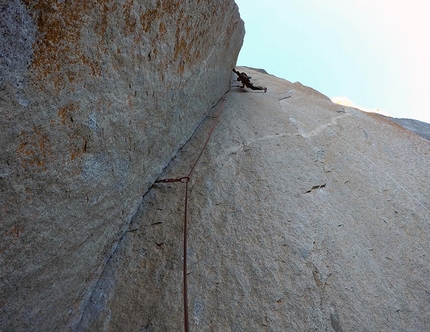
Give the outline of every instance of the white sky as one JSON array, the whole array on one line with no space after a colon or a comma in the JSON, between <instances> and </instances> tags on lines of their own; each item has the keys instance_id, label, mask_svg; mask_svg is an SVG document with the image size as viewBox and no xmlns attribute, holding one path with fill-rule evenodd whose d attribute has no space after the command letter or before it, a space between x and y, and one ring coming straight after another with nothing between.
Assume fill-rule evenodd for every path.
<instances>
[{"instance_id":1,"label":"white sky","mask_svg":"<svg viewBox=\"0 0 430 332\"><path fill-rule=\"evenodd\" d=\"M272 74L293 82L297 81L316 89L330 97L345 96L361 107L381 109L395 117L413 118L430 123L430 76L430 1L420 0L399 1L379 0L258 0L236 0L245 23L246 32L245 41L238 59L238 65L263 68Z\"/></svg>"}]
</instances>

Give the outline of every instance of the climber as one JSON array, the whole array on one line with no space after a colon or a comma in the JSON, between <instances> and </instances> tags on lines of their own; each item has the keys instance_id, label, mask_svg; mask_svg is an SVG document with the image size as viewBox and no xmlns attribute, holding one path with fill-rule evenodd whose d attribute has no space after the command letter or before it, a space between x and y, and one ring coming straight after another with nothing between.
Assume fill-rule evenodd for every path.
<instances>
[{"instance_id":1,"label":"climber","mask_svg":"<svg viewBox=\"0 0 430 332\"><path fill-rule=\"evenodd\" d=\"M264 90L264 92L267 92L267 87L254 86L250 81L250 77L244 72L241 73L237 71L233 68L233 71L237 76L238 74L237 81L240 81L242 84L241 88L244 88L245 86L251 89L252 90Z\"/></svg>"}]
</instances>

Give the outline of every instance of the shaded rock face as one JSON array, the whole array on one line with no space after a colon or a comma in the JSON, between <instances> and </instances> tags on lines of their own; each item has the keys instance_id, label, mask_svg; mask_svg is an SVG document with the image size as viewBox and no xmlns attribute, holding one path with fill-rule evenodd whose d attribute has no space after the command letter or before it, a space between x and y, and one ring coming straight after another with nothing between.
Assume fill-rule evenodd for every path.
<instances>
[{"instance_id":1,"label":"shaded rock face","mask_svg":"<svg viewBox=\"0 0 430 332\"><path fill-rule=\"evenodd\" d=\"M118 241L123 235L142 200L142 196L181 146L185 143L208 111L229 88L231 69L234 65L243 40L244 28L234 1L172 0L109 0L103 1L81 0L63 1L11 0L0 3L1 56L0 63L0 109L1 115L0 190L0 330L62 330L78 321L94 285Z\"/></svg>"},{"instance_id":2,"label":"shaded rock face","mask_svg":"<svg viewBox=\"0 0 430 332\"><path fill-rule=\"evenodd\" d=\"M223 113L189 184L189 211L188 262L190 327L192 331L381 331L407 330L422 331L430 329L430 231L430 142L379 116L373 116L355 109L337 105L315 90L247 68L240 68L249 74L257 85L268 86L267 94L233 87L228 94ZM79 325L81 331L180 331L183 325L182 296L182 231L185 187L183 183L158 184L153 186L144 198L143 204L104 272ZM210 116L165 171L162 178L184 177L201 150L213 120Z\"/></svg>"},{"instance_id":3,"label":"shaded rock face","mask_svg":"<svg viewBox=\"0 0 430 332\"><path fill-rule=\"evenodd\" d=\"M413 119L397 118L387 118L389 119L405 128L430 141L430 124L417 120Z\"/></svg>"}]
</instances>

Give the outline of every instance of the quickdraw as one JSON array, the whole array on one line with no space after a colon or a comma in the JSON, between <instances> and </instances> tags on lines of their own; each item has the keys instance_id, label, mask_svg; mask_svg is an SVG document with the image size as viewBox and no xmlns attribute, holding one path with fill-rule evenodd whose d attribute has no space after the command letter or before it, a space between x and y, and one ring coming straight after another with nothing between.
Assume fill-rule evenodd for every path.
<instances>
[{"instance_id":1,"label":"quickdraw","mask_svg":"<svg viewBox=\"0 0 430 332\"><path fill-rule=\"evenodd\" d=\"M225 105L227 92L222 99L222 103L215 116L213 117L214 121L210 130L207 138L198 156L192 166L190 171L187 176L182 177L178 178L170 178L158 180L154 181L157 183L177 183L175 182L185 183L186 187L185 189L184 212L183 244L183 299L184 321L184 332L189 332L188 296L187 264L187 251L188 247L187 243L188 233L188 201L189 187L188 185L194 172L196 166L206 148L210 138L218 121L218 119L223 110Z\"/></svg>"}]
</instances>

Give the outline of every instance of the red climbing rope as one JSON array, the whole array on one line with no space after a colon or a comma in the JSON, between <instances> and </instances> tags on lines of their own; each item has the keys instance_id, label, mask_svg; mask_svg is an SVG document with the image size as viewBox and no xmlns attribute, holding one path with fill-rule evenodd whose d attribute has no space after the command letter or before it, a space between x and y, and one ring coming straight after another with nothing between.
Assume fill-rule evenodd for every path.
<instances>
[{"instance_id":1,"label":"red climbing rope","mask_svg":"<svg viewBox=\"0 0 430 332\"><path fill-rule=\"evenodd\" d=\"M188 233L188 203L189 183L196 167L207 146L210 139L220 116L223 110L225 105L227 92L222 99L222 103L216 113L214 119L212 126L209 131L207 138L198 156L193 164L192 163L191 169L187 176L182 177L178 178L172 178L157 180L156 183L167 183L178 182L185 183L184 215L183 238L183 290L184 332L189 332L188 296L188 289L187 266L187 251L188 247L187 243Z\"/></svg>"},{"instance_id":2,"label":"red climbing rope","mask_svg":"<svg viewBox=\"0 0 430 332\"><path fill-rule=\"evenodd\" d=\"M189 331L189 324L188 303L188 289L187 266L187 252L188 244L187 246L188 230L188 217L187 219L188 211L188 187L189 181L187 181L185 185L186 185L185 192L184 215L183 243L183 296L184 318L184 331L187 332Z\"/></svg>"},{"instance_id":3,"label":"red climbing rope","mask_svg":"<svg viewBox=\"0 0 430 332\"><path fill-rule=\"evenodd\" d=\"M219 117L221 113L224 108L225 102L226 100L226 96L225 95L222 99L222 103L215 116L214 117L215 120L214 121L210 130L208 134L208 136L200 153L192 167L188 175L188 178L191 178L192 173L193 173L196 166L203 153L206 148L210 138L218 121Z\"/></svg>"}]
</instances>

